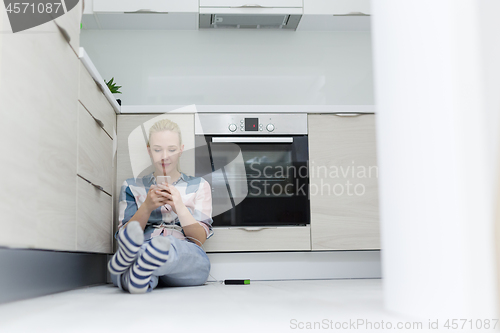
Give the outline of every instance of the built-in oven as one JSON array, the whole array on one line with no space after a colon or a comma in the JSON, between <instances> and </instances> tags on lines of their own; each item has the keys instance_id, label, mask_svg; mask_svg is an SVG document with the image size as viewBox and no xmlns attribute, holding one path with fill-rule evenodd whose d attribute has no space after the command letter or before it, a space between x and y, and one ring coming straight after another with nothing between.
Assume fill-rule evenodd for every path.
<instances>
[{"instance_id":1,"label":"built-in oven","mask_svg":"<svg viewBox=\"0 0 500 333\"><path fill-rule=\"evenodd\" d=\"M309 226L310 222L308 155L307 114L226 114L208 113L196 115L195 128L195 175L205 178L212 186L213 227L250 227Z\"/></svg>"}]
</instances>

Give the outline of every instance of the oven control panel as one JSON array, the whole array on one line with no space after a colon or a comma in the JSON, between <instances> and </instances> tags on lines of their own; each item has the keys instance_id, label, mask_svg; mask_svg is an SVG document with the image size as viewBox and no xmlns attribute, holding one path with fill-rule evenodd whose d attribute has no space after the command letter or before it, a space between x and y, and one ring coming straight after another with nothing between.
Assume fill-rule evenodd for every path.
<instances>
[{"instance_id":1,"label":"oven control panel","mask_svg":"<svg viewBox=\"0 0 500 333\"><path fill-rule=\"evenodd\" d=\"M240 132L255 132L262 131L264 130L263 125L262 123L259 123L259 118L245 118L240 120L239 128ZM229 124L228 128L230 132L236 132L238 129L238 125L232 123L230 124ZM271 132L274 130L274 126L271 122L265 126L267 127L266 128L267 132Z\"/></svg>"},{"instance_id":2,"label":"oven control panel","mask_svg":"<svg viewBox=\"0 0 500 333\"><path fill-rule=\"evenodd\" d=\"M259 118L244 118L240 120L239 128L241 132L263 131L263 124L259 122ZM239 126L233 123L228 126L229 131L233 132L237 131L238 127ZM274 131L274 125L270 123L266 126L266 130L270 132Z\"/></svg>"},{"instance_id":3,"label":"oven control panel","mask_svg":"<svg viewBox=\"0 0 500 333\"><path fill-rule=\"evenodd\" d=\"M195 122L195 134L244 134L249 135L292 134L307 134L307 114L296 113L292 114L285 114L281 113L277 114L214 114L209 113L205 114L198 114L199 120Z\"/></svg>"}]
</instances>

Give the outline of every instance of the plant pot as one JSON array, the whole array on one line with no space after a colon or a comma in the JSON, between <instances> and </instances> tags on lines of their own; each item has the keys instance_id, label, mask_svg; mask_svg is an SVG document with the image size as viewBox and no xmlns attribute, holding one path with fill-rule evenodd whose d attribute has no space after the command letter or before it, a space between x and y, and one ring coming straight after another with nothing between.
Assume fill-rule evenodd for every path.
<instances>
[{"instance_id":1,"label":"plant pot","mask_svg":"<svg viewBox=\"0 0 500 333\"><path fill-rule=\"evenodd\" d=\"M121 99L116 99L116 100L121 107Z\"/></svg>"}]
</instances>

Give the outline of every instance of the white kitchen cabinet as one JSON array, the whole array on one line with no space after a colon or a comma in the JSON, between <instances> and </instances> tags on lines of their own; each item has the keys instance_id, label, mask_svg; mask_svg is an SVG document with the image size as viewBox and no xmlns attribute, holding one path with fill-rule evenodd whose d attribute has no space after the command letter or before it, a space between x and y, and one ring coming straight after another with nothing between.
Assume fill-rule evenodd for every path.
<instances>
[{"instance_id":1,"label":"white kitchen cabinet","mask_svg":"<svg viewBox=\"0 0 500 333\"><path fill-rule=\"evenodd\" d=\"M296 31L371 31L371 19L370 0L304 0L304 12Z\"/></svg>"},{"instance_id":2,"label":"white kitchen cabinet","mask_svg":"<svg viewBox=\"0 0 500 333\"><path fill-rule=\"evenodd\" d=\"M198 12L198 0L185 0L181 1L175 0L93 0L93 9L94 13L104 12L111 13L136 12Z\"/></svg>"},{"instance_id":3,"label":"white kitchen cabinet","mask_svg":"<svg viewBox=\"0 0 500 333\"><path fill-rule=\"evenodd\" d=\"M0 220L0 246L71 251L76 250L76 197L77 127L78 59L70 46L60 33L54 22L50 21L21 33L1 33L0 56L0 108L2 119L2 129L0 133L2 176L2 190L0 196L2 216ZM6 24L5 6L0 6L0 15L2 15L2 29Z\"/></svg>"},{"instance_id":4,"label":"white kitchen cabinet","mask_svg":"<svg viewBox=\"0 0 500 333\"><path fill-rule=\"evenodd\" d=\"M77 3L75 7L74 7L68 11L63 15L53 20L65 31L61 33L69 38L69 42L76 56L78 56L78 52L80 45L80 37L81 23L83 11L83 0Z\"/></svg>"},{"instance_id":5,"label":"white kitchen cabinet","mask_svg":"<svg viewBox=\"0 0 500 333\"><path fill-rule=\"evenodd\" d=\"M97 123L101 125L105 132L111 137L116 126L116 113L106 97L103 93L100 86L95 81L82 63L80 61L79 70L79 91L78 98L81 103L89 112L94 118Z\"/></svg>"},{"instance_id":6,"label":"white kitchen cabinet","mask_svg":"<svg viewBox=\"0 0 500 333\"><path fill-rule=\"evenodd\" d=\"M334 114L309 114L308 120L311 220L311 230L312 250L357 250L380 249L379 217L378 206L378 171L376 155L375 115L369 114L338 115Z\"/></svg>"},{"instance_id":7,"label":"white kitchen cabinet","mask_svg":"<svg viewBox=\"0 0 500 333\"><path fill-rule=\"evenodd\" d=\"M206 252L230 252L253 251L310 251L311 247L310 240L310 226L300 227L234 227L230 228L226 227L213 227L215 234L202 245Z\"/></svg>"},{"instance_id":8,"label":"white kitchen cabinet","mask_svg":"<svg viewBox=\"0 0 500 333\"><path fill-rule=\"evenodd\" d=\"M84 29L117 30L198 30L198 15L199 5L197 0L187 0L183 1L171 0L93 0L90 8L86 10L82 20Z\"/></svg>"},{"instance_id":9,"label":"white kitchen cabinet","mask_svg":"<svg viewBox=\"0 0 500 333\"><path fill-rule=\"evenodd\" d=\"M79 102L78 111L78 153L77 174L89 181L97 187L101 187L108 194L112 194L112 157L113 141L103 129L99 125L85 108Z\"/></svg>"},{"instance_id":10,"label":"white kitchen cabinet","mask_svg":"<svg viewBox=\"0 0 500 333\"><path fill-rule=\"evenodd\" d=\"M0 134L2 153L0 157L4 179L0 196L3 217L0 221L0 245L9 247L88 252L112 253L112 192L113 180L112 153L113 141L105 130L111 131L116 124L116 114L107 100L95 92L97 87L94 81L83 75L84 79L80 80L82 66L75 51L75 44L69 43L53 20L24 32L0 34L0 94L2 118L4 126ZM69 26L74 27L77 21L70 19L71 11L66 21L57 22L71 33ZM10 29L5 22L6 15L4 7L0 6L1 24L4 30ZM79 96L96 116L101 118L102 128L79 100ZM82 173L90 182L77 175ZM92 185L98 182L102 189Z\"/></svg>"},{"instance_id":11,"label":"white kitchen cabinet","mask_svg":"<svg viewBox=\"0 0 500 333\"><path fill-rule=\"evenodd\" d=\"M93 14L93 0L83 0L84 7L83 14L84 15L89 14Z\"/></svg>"},{"instance_id":12,"label":"white kitchen cabinet","mask_svg":"<svg viewBox=\"0 0 500 333\"><path fill-rule=\"evenodd\" d=\"M79 62L78 99L78 152L77 175L78 184L77 199L77 237L76 242L78 251L109 253L113 252L113 240L112 236L113 224L113 202L112 197L115 173L113 169L113 140L112 136L116 127L116 114L113 108L81 61Z\"/></svg>"},{"instance_id":13,"label":"white kitchen cabinet","mask_svg":"<svg viewBox=\"0 0 500 333\"><path fill-rule=\"evenodd\" d=\"M306 15L310 14L327 15L353 15L362 14L371 15L370 0L304 0L304 14Z\"/></svg>"},{"instance_id":14,"label":"white kitchen cabinet","mask_svg":"<svg viewBox=\"0 0 500 333\"><path fill-rule=\"evenodd\" d=\"M85 180L80 177L76 176L77 186L77 218L76 241L76 250L82 252L107 253L113 253L112 220L112 196L100 190Z\"/></svg>"}]
</instances>

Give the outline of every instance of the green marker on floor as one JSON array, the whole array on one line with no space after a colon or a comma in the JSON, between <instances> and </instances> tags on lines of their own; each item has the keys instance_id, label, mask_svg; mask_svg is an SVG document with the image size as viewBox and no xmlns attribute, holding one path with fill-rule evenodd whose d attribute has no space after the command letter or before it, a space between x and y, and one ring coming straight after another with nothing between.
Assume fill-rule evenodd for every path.
<instances>
[{"instance_id":1,"label":"green marker on floor","mask_svg":"<svg viewBox=\"0 0 500 333\"><path fill-rule=\"evenodd\" d=\"M250 284L250 279L246 279L244 280L224 280L224 284Z\"/></svg>"}]
</instances>

